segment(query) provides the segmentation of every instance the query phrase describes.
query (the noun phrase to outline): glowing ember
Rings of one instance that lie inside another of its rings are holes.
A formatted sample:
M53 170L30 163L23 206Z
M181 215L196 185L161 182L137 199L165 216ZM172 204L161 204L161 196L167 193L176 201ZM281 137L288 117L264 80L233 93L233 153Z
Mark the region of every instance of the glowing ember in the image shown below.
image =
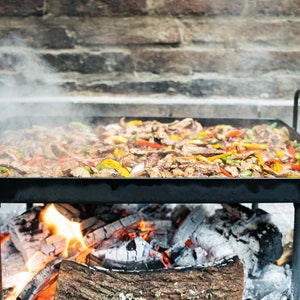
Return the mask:
M68 257L68 249L70 245L78 243L85 249L86 248L81 231L80 223L76 222L72 222L65 217L57 210L53 204L51 204L45 208L41 214L41 219L46 226L54 233L66 239L66 246L63 252L63 256Z
M150 235L153 233L154 227L152 223L151 226L148 226L147 222L143 220L139 223L138 229L139 231L139 236L145 240L148 241L150 237Z
M148 224L150 223L144 220L142 220L137 223L133 224L135 225L128 228L123 229L120 235L120 239L123 240L128 240L133 239L138 236L145 240L145 241L149 242L153 233L155 228L155 224L154 223Z
M0 244L4 244L3 243L10 238L10 234L8 233L1 233L0 236Z

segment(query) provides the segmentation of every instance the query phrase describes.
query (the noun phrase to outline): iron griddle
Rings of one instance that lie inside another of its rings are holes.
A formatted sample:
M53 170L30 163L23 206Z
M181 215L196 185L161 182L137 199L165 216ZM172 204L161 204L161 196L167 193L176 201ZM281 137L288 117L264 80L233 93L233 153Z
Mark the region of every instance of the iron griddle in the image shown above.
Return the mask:
M59 202L78 203L179 203L216 203L220 202L235 203L252 203L254 208L260 203L294 203L295 210L292 280L291 284L293 299L295 300L300 298L300 183L298 178L169 178L163 179L149 178L20 178L0 178L1 203L55 203ZM234 119L197 119L205 126L220 124L229 124L234 126L251 127L258 124L265 123L270 124L277 121L278 126L285 126L289 129L291 139L300 141L300 135L293 129L280 120ZM16 124L24 128L34 124L46 125L45 119L21 119L16 120L6 120L0 124L0 136L3 129L16 129ZM297 115L299 90L295 95L295 102L297 106L294 110L293 127L297 129ZM119 121L109 118L93 118L92 122L114 122ZM147 118L168 122L175 120L172 118ZM60 120L52 119L46 122L55 124Z
M57 203L61 202L72 203L82 202L87 203L213 203L219 202L242 203L300 203L300 188L299 179L295 178L162 178L72 178L68 177L56 178L26 177L22 178L0 178L1 203L35 203L39 202L46 203ZM196 119L204 126L211 126L221 124L226 124L238 127L252 127L259 124L271 124L276 122L278 127L286 126L290 133L290 139L300 141L300 136L296 131L280 120L252 119L226 119L214 118L212 119ZM66 124L73 118L46 118L22 118L5 120L5 124L0 124L0 128L13 129L30 127L34 125L54 126ZM92 125L113 123L118 122L120 118L95 117L83 120ZM172 122L176 118L163 118L147 117L140 120L157 120L161 122ZM137 119L129 117L125 120Z

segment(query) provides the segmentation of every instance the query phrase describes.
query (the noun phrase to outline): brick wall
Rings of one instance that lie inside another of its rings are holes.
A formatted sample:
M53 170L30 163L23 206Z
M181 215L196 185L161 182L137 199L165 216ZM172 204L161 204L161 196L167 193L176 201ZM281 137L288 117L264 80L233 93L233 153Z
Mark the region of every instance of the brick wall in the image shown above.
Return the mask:
M171 0L14 0L8 1L0 0L0 86L9 85L12 81L21 87L28 78L14 65L23 60L28 60L23 51L23 46L16 37L21 37L26 46L33 48L40 57L49 64L54 72L48 76L35 76L33 80L40 83L44 81L54 82L71 91L83 92L125 94L173 94L201 97L215 97L219 96L276 99L290 99L296 89L300 87L300 0L294 0ZM31 70L31 63L25 67Z

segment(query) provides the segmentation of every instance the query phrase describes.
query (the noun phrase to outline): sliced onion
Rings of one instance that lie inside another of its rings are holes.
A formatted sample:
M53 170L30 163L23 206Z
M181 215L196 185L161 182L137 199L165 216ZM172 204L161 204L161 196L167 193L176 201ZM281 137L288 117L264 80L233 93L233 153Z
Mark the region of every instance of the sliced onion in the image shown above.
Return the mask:
M137 177L141 175L142 175L142 174L145 170L145 164L146 163L142 162L133 167L130 173L131 177Z

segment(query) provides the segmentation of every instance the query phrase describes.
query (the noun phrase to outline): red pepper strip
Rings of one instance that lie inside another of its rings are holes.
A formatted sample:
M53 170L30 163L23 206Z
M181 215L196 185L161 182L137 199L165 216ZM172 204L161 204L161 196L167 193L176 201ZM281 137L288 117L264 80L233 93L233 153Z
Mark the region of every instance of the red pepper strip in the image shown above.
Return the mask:
M271 159L265 162L265 163L267 166L271 166L272 164L279 163L281 164L280 160L273 158L271 158Z
M37 155L37 156L33 158L26 163L27 166L32 166L36 164L37 163L39 163L44 164L45 162L44 157L40 155Z
M73 160L70 158L62 158L58 160L59 163L63 163Z
M296 161L296 152L294 147L290 142L288 148L289 154L290 154L292 158L292 162Z
M300 165L298 164L290 164L290 165L292 169L292 170L296 171L300 171Z
M226 170L223 168L219 168L219 169L223 175L224 174L227 178L228 177L232 178L233 177L231 173L230 173Z
M280 161L276 159L270 159L270 160L265 162L265 166L266 165L271 168L276 172L278 172L282 171L282 167L283 169L282 165L281 161Z
M1 233L0 236L0 244L4 243L4 242L10 238L10 233Z
M81 163L87 166L94 167L98 164L98 161L95 161L86 159L76 158L75 160L79 162L80 163Z
M164 146L160 144L151 142L144 140L136 140L136 143L141 146L146 146L158 149L160 149L164 148Z
M243 132L242 130L234 130L227 132L225 136L226 137L236 137L240 136Z

